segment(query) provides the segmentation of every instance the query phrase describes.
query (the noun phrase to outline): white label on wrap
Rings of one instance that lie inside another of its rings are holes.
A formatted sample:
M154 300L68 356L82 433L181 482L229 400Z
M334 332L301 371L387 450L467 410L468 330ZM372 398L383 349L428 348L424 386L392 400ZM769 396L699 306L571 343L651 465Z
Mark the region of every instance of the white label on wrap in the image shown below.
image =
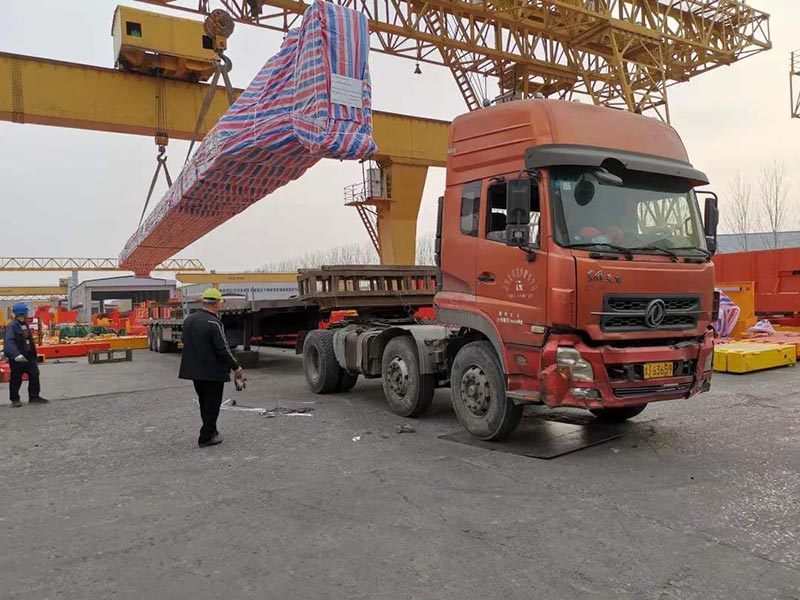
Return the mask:
M348 106L360 109L363 108L363 98L362 94L363 84L362 80L333 73L331 73L331 102L337 104Z

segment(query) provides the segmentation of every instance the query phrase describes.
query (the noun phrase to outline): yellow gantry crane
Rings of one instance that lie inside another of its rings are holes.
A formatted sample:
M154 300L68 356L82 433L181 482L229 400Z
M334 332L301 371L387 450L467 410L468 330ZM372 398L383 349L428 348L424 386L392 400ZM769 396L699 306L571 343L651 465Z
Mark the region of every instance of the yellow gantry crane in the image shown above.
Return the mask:
M539 95L565 99L587 98L591 102L638 112L650 111L669 122L668 87L709 70L771 48L768 14L735 0L373 0L333 0L368 15L374 51L404 57L420 63L449 67L469 109L475 110L487 103ZM139 11L137 16L115 16L115 70L0 53L0 79L12 84L0 89L0 119L6 120L156 136L159 146L170 137L191 140L196 132L202 135L228 107L227 94L219 87L214 95L204 93L208 87L194 82L209 77L209 65L220 39L207 41L192 32L203 24L175 18L170 26L163 15ZM377 186L367 184L347 202L357 208L384 264L414 264L416 224L428 167L445 165L447 122L375 112L374 129L379 151L374 157ZM308 4L294 0L138 0L144 3L212 18L221 8L236 22L283 32L298 25ZM179 47L164 48L190 38L200 45L188 58ZM149 47L146 38L157 29L170 30L171 42L164 36ZM487 99L489 78L498 86L500 96ZM199 57L200 65L189 63Z
M36 257L0 257L0 272L7 271L71 272L86 271L130 271L120 268L118 258L82 258ZM182 271L204 272L205 268L201 261L194 259L170 259L157 266L154 271L177 272Z

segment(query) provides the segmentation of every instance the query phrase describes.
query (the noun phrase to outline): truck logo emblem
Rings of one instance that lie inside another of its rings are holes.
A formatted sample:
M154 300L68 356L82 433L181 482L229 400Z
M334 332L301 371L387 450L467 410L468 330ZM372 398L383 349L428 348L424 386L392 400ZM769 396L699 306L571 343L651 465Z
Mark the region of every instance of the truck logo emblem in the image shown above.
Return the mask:
M534 276L529 270L521 267L516 267L509 272L504 282L504 289L508 298L512 300L523 301L532 299L538 290L538 285Z
M617 273L605 273L601 270L589 270L586 274L588 284L598 283L621 284L622 280L621 274Z
M666 318L666 305L662 299L654 299L646 307L644 318L645 325L650 328L658 328L663 324Z

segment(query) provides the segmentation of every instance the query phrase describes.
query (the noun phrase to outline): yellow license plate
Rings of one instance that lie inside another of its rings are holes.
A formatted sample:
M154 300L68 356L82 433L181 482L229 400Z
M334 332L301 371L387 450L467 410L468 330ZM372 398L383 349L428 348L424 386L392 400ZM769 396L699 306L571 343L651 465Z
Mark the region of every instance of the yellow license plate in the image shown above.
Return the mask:
M665 378L673 376L673 362L659 362L655 363L644 363L644 379Z

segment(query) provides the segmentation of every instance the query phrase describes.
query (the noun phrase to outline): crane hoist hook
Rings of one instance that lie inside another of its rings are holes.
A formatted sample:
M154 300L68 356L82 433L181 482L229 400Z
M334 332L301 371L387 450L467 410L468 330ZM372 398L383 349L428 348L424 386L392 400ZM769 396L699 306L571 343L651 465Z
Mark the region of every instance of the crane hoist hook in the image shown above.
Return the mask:
M157 163L156 169L153 176L142 212L140 217L139 226L141 225L154 190L160 172L163 168L165 174L166 180L169 187L172 187L173 182L167 166L166 145L158 144L158 151L156 159Z

